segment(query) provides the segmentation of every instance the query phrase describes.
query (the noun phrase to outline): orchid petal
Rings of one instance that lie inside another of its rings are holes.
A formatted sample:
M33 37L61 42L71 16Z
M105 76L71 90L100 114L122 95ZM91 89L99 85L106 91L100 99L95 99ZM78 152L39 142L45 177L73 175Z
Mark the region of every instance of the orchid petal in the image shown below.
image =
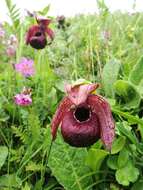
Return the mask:
M115 133L115 129L114 131L115 126L111 112L111 110L110 106L106 100L101 96L97 95L90 95L88 98L87 102L91 107L92 111L95 112L99 120L100 126L100 133L101 139L105 145L107 149L111 150L112 143L114 139Z
M77 85L73 87L70 85L66 85L66 87L65 88L69 98L73 103L74 104L77 106L85 102L86 102L88 96L93 92L99 87L99 84L85 84L83 85Z
M34 25L30 27L26 35L26 44L28 45L30 42L31 37L34 36L35 33L39 31L39 29L40 29L38 25Z
M49 27L48 29L47 27L46 32L52 41L54 38L54 34L53 29L52 31Z
M69 110L73 104L72 103L68 97L65 97L61 102L57 109L55 114L52 120L51 126L52 132L52 136L54 141L55 140L58 128L63 118L67 111L69 111Z
M39 16L37 18L36 16L37 23L42 25L47 26L51 23L51 19L45 18L47 17Z

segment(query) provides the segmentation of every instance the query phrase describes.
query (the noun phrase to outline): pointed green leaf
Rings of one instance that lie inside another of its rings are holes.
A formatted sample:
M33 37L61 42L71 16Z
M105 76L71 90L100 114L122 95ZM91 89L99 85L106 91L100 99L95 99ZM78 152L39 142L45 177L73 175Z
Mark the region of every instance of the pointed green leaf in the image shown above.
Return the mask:
M125 167L126 163L128 162L129 156L129 151L128 153L127 149L123 148L120 152L118 158L118 167L120 168Z
M118 103L126 109L138 108L137 107L139 106L141 99L141 97L138 91L135 86L130 83L127 81L121 80L117 80L114 84L114 89L116 97Z
M86 160L86 164L95 171L99 170L100 167L102 163L105 158L105 157L110 153L104 150L100 149L91 148L88 152L88 155Z
M62 141L60 137L58 137L54 143L52 148L48 164L53 174L61 185L64 186L65 189L72 190L83 190L87 188L88 186L92 184L92 177L90 176L86 176L84 175L90 172L89 168L85 165L85 159L87 155L87 153L86 149L82 148L74 148L68 145L64 142ZM91 190L91 189L92 188L88 189ZM82 178L83 176L83 180Z
M139 85L139 84L143 78L143 56L142 56L133 68L131 72L130 71L129 79L133 84L138 85Z
M5 175L4 175L0 177L0 187L9 187L10 189L15 188L15 189L21 186L21 182L22 183L20 178L17 177L16 174L12 174L8 175L9 174Z
M49 5L45 7L44 8L44 9L40 11L38 11L41 15L46 16L48 14L50 7L50 5Z
M114 84L116 82L120 68L121 65L119 61L115 59L113 59L106 63L103 69L103 73L102 78L103 85L105 92L106 96L110 97L114 97L113 83Z
M118 156L116 155L111 156L113 155L109 156L109 159L108 157L107 163L108 167L114 170L118 169L118 163L117 165Z
M114 140L111 151L111 154L115 154L119 152L121 149L122 151L122 149L124 146L126 141L125 137L122 136Z
M23 188L22 186L22 190L31 190L30 186L29 186L27 182Z
M8 148L5 146L0 146L0 170L1 168L5 162L6 159L8 155Z

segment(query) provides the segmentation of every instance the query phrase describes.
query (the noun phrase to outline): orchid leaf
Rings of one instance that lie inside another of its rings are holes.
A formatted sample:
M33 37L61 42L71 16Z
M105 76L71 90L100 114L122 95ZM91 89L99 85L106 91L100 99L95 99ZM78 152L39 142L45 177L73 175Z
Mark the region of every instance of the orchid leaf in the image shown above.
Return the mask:
M114 170L118 169L118 163L117 165L118 157L117 155L112 155L111 157L110 155L107 161L107 163L108 167Z
M121 80L117 80L114 84L114 89L116 97L116 99L119 105L120 105L126 109L138 108L137 107L139 106L141 99L141 97L136 87L127 81Z
M118 157L118 161L117 161L119 169L120 168L125 167L125 166L127 163L129 159L129 151L128 153L127 149L123 148L120 152Z
M0 146L0 170L1 168L5 162L8 155L8 148L5 146Z
M126 140L124 136L120 136L120 137L114 140L111 151L111 154L115 154L118 153L121 149L122 151L123 146L124 147Z
M49 164L48 164L53 174L61 185L64 186L65 189L72 190L81 190L86 189L91 183L92 185L92 177L90 176L84 177L82 181L81 179L80 181L81 177L90 172L90 170L85 164L85 158L87 155L87 151L84 149L80 149L74 148L68 145L64 142L58 137L57 141L54 144L52 148L51 153L49 160ZM92 188L88 189L91 190L91 189Z
M130 73L129 78L129 79L133 84L138 85L139 85L143 78L143 55L135 65Z
M98 171L102 163L105 158L105 157L110 153L104 150L100 149L91 148L88 153L87 159L86 160L86 164L91 168L92 168L93 171Z
M102 77L103 87L105 91L105 93L107 97L112 97L113 99L114 95L113 84L116 82L119 72L121 65L121 64L118 60L114 59L106 63L103 69L103 73Z
M0 177L0 188L7 187L10 189L16 188L15 189L20 187L22 182L20 178L15 175L17 174L6 174L8 175L4 175Z

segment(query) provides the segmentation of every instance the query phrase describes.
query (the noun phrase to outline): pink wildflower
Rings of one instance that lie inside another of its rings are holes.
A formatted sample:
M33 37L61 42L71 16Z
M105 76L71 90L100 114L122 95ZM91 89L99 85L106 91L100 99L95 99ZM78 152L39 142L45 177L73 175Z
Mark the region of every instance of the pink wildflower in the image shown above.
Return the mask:
M31 88L28 88L24 87L21 93L14 96L14 100L17 105L26 106L30 105L31 104L32 104L31 92L32 92Z
M30 105L32 102L31 96L27 94L18 94L14 96L14 100L17 105L26 106Z
M5 32L3 28L1 26L0 29L0 38L4 38L5 34Z
M25 58L22 58L20 62L21 63L15 64L15 68L17 72L21 73L24 77L29 77L34 75L35 73L34 63L33 60Z
M101 38L104 40L110 40L111 36L111 32L107 30L103 31L101 33Z
M6 50L7 55L10 57L14 56L16 52L16 50L14 46L10 45L9 45Z
M18 42L16 36L13 34L11 34L8 41L7 40L6 46L7 44L6 51L7 55L10 57L14 56L16 53L17 46Z

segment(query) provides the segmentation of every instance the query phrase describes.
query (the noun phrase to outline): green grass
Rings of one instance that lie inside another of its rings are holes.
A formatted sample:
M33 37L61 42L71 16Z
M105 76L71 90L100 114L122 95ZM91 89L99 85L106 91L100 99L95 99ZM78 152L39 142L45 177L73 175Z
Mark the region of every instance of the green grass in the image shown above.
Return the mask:
M25 44L25 34L29 27L35 22L34 19L27 16L24 21L20 21L17 7L13 7L12 1L7 1L10 16L12 20L12 25L4 23L5 36L0 43L0 52L1 56L0 63L0 190L54 190L58 189L73 190L102 190L106 189L117 190L139 190L143 188L143 178L142 174L143 166L142 162L143 154L143 143L142 96L143 92L142 81L142 74L143 36L143 13L137 13L132 14L117 12L111 14L105 5L100 6L99 14L89 15L79 15L72 18L66 18L65 29L58 29L56 19L52 17L53 21L51 27L55 33L55 37L53 43L42 50L37 51ZM53 144L49 160L47 158L51 140L50 127L51 119L59 102L64 96L64 84L83 78L92 82L99 82L102 86L97 92L106 97L111 106L116 126L116 138L110 155L99 141L91 147L78 149L70 147L61 139L60 130L56 140ZM25 79L13 70L13 64L18 63L21 57L33 58L36 69L36 75L30 78ZM31 106L27 107L21 107L14 104L13 97L22 90L23 86L32 87L32 96L33 102ZM16 34L18 41L18 45L15 56L9 58L6 53L7 44L10 34ZM109 34L106 39L105 33ZM42 14L48 14L43 11Z

